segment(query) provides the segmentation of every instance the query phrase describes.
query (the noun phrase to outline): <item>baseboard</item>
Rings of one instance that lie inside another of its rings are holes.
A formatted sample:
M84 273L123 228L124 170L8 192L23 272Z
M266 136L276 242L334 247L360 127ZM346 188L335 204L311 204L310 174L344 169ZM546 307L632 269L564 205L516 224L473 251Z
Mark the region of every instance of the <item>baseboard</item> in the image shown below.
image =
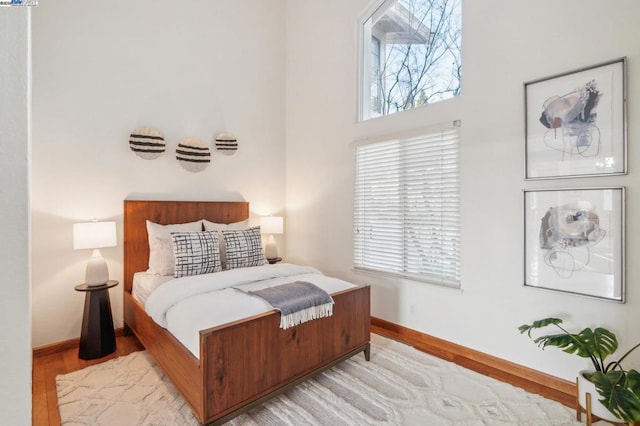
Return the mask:
M56 353L65 351L70 349L79 348L79 338L75 338L67 340L37 347L32 349L32 354L33 358L50 355ZM124 327L115 328L115 332L116 338L125 334Z
M422 351L457 364L482 374L510 384L559 402L571 408L576 408L576 384L571 382L477 351L457 344L410 329L379 318L371 317L371 331L376 333L410 345Z

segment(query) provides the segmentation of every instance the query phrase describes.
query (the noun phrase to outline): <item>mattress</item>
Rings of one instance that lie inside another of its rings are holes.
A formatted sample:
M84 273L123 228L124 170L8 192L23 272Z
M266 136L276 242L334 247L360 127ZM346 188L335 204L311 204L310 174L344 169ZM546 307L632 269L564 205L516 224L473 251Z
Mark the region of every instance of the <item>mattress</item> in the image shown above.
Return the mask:
M232 270L181 278L163 277L145 277L143 273L136 286L134 277L134 288L138 287L136 298L147 295L144 304L146 312L160 325L165 328L191 352L198 360L200 355L200 331L217 326L267 312L273 309L269 304L259 297L249 295L233 287L245 286L253 290L275 286L295 281L304 281L313 283L330 294L354 287L354 284L324 275L314 268L288 264L278 264Z

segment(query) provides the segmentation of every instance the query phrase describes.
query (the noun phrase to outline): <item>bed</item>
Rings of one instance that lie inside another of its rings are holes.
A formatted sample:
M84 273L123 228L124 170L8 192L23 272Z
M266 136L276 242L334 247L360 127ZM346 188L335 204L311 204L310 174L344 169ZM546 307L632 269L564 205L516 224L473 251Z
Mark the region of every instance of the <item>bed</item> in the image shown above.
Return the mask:
M156 323L146 312L144 307L132 294L134 273L147 270L149 259L149 248L146 220L159 224L185 223L205 219L212 222L228 224L246 220L249 216L249 204L244 202L124 200L124 328L133 332L153 357L187 402L202 424L220 424L310 378L346 359L361 352L369 359L370 343L370 289L367 285L353 287L330 294L335 303L332 316L314 320L284 330L280 328L280 312L273 310L199 331L199 356L195 356L166 329Z

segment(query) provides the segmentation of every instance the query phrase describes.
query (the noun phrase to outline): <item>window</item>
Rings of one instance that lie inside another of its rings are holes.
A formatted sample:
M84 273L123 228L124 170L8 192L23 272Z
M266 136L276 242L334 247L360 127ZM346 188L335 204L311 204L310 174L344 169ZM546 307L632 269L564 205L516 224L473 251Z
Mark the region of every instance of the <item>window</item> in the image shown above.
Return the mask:
M354 267L361 269L390 273L414 279L455 287L460 287L460 210L458 149L459 143L459 131L456 125L447 128L421 135L357 146L355 150L354 249Z
M362 43L361 108L361 117L365 119L390 114L458 96L460 92L461 66L461 0L385 0L361 26Z
M371 74L371 82L370 86L371 90L371 108L373 112L380 114L382 113L382 108L381 104L382 96L382 90L380 70L380 49L381 44L379 39L372 35L371 40L371 55L372 59Z

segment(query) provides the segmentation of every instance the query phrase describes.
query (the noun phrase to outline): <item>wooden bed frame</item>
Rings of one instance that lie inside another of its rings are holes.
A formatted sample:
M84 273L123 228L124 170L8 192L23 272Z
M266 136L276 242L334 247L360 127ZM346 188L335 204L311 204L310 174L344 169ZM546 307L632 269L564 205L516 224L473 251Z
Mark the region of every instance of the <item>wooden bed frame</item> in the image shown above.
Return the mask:
M354 355L363 351L368 361L370 348L370 286L362 286L332 294L335 304L333 317L311 321L286 330L279 329L280 315L276 310L200 331L200 356L198 360L165 329L156 324L145 312L143 307L131 294L134 273L147 270L149 251L146 220L161 224L182 223L204 219L219 223L237 222L249 218L249 206L246 202L150 201L124 200L124 327L133 331L188 403L201 423L221 424L249 409Z

